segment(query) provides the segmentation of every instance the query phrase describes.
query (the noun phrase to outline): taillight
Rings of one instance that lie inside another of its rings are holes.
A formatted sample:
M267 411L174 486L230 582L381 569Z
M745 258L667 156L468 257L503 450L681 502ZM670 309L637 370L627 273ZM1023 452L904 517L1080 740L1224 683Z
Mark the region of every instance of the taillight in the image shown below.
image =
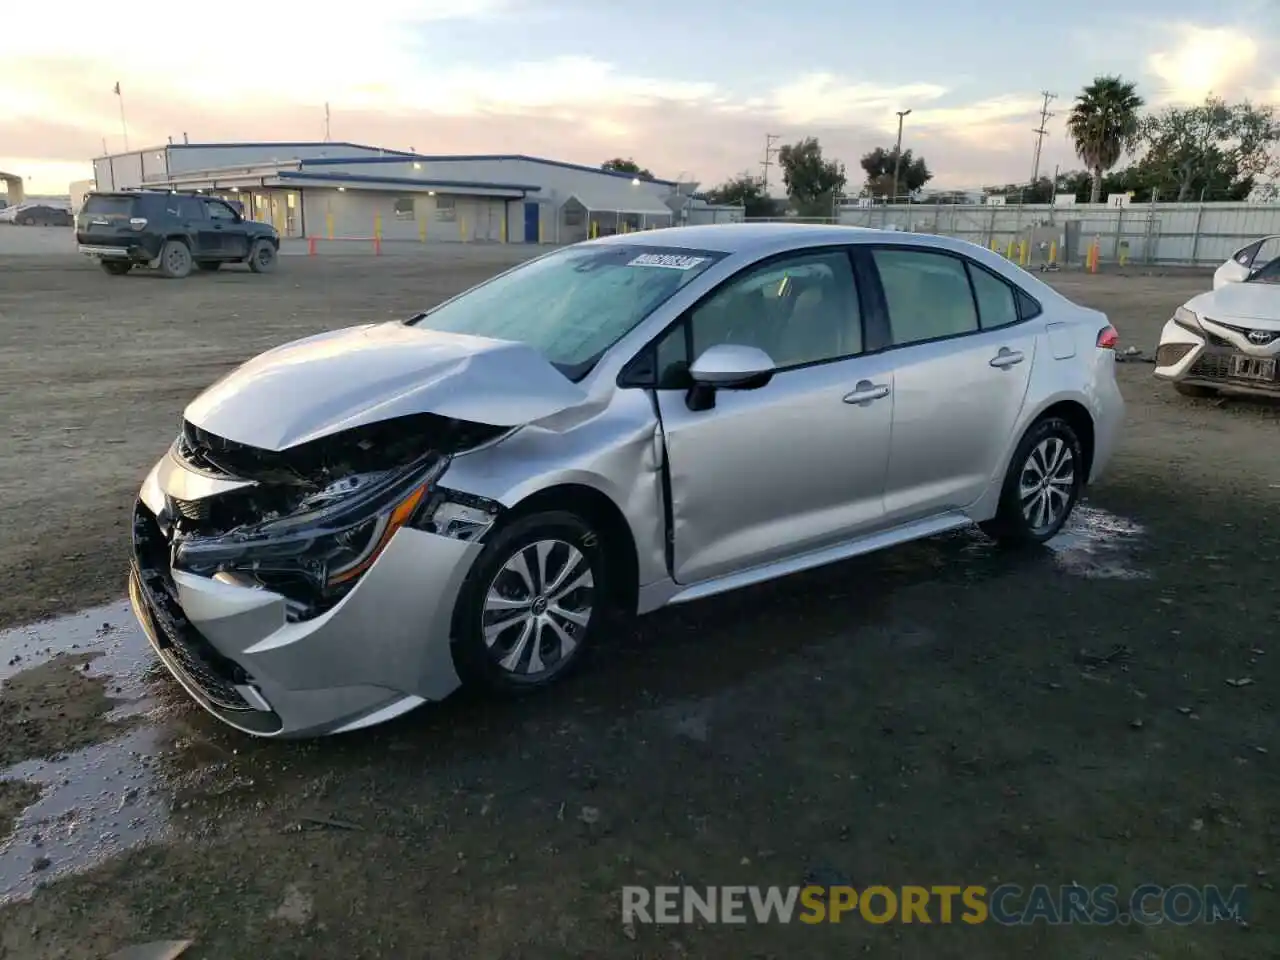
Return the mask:
M1114 350L1118 343L1119 338L1116 330L1113 326L1109 325L1098 332L1096 343L1097 347L1101 349Z
M135 217L130 219L129 224L130 228L135 231L140 231L144 229L148 222L146 218Z

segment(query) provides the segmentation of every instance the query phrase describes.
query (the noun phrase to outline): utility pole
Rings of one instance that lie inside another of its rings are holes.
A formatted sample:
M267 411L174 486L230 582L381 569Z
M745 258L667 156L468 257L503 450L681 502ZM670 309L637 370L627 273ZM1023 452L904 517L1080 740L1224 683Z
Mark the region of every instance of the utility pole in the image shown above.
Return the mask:
M780 135L770 134L766 134L766 141L763 161L760 163L763 169L762 188L766 197L768 193L769 177L769 170L773 163L773 157L777 155L779 148L773 145L780 139Z
M1033 190L1039 174L1043 139L1048 133L1046 126L1047 120L1056 115L1048 110L1050 102L1056 98L1056 94L1046 91L1042 91L1043 101L1039 127L1034 130L1037 136L1034 153L1033 169L1031 183Z
M324 106L325 116L325 129L324 142L330 142L330 107L327 101Z
M125 152L129 151L128 141L127 122L126 122L122 92L120 83L117 81L114 87L114 92L119 102L119 107L122 135Z
M893 196L891 202L896 203L898 195L903 131L903 124L904 118L912 112L911 108L904 111L897 111L898 123L898 129L897 140L895 150L893 190Z

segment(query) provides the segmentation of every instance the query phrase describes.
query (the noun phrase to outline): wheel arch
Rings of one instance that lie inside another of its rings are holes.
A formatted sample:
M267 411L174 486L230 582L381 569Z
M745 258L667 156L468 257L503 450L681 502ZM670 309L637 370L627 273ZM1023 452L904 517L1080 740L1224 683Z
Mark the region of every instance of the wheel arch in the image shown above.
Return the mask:
M574 482L562 482L538 490L521 499L503 512L495 529L532 514L551 511L566 511L579 516L603 536L609 562L613 564L614 602L625 611L634 612L638 603L639 560L635 536L621 508L604 492L587 484Z
M1022 437L1039 422L1054 417L1061 418L1071 426L1081 443L1084 465L1083 476L1087 479L1091 476L1096 445L1096 430L1093 415L1085 404L1077 399L1069 397L1052 401L1029 420L1026 428L1018 438L1020 443Z

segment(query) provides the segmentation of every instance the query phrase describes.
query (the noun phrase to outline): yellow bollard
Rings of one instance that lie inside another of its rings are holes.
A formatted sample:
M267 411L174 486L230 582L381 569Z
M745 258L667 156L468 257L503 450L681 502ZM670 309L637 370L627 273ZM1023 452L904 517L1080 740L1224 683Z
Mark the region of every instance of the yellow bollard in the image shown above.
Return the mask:
M382 219L380 213L375 213L374 220L374 238L377 240L381 240L382 236Z
M421 243L425 243L426 239L427 228L426 221L423 220L419 222L419 239Z
M334 239L334 219L331 212L326 212L326 225L327 237L330 241Z
M990 248L992 252L999 252L999 247L998 242L993 236L990 243Z
M596 238L598 235L598 223L594 221L591 224L589 234L592 239Z
M467 242L466 229L466 221L464 217L459 220L459 235L462 242Z
M1014 240L1011 238L1008 242L1005 253L1006 258L1012 260L1014 257Z
M538 227L538 234L537 239L539 245L543 244L544 240L544 232L543 224L541 218L539 218Z
M507 220L505 216L501 219L500 232L500 238L502 243L505 244L508 242L507 235Z
M1052 265L1056 263L1057 244L1055 240L1050 243L1048 258L1048 263Z
M1026 240L1019 241L1019 257L1018 261L1020 265L1025 267L1028 262L1028 244Z

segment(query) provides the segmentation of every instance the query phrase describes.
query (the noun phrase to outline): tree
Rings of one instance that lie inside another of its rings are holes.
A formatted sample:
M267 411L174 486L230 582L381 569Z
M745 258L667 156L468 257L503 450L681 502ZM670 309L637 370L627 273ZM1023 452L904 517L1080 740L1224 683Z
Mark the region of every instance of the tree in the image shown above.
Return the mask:
M619 173L629 174L643 180L655 180L654 174L646 168L641 168L632 158L615 158L606 161L601 166L602 170Z
M1131 153L1137 144L1140 130L1139 110L1145 102L1136 92L1136 85L1117 76L1101 76L1085 87L1077 98L1067 121L1067 127L1078 155L1092 173L1093 180L1090 203L1099 203L1103 184L1103 174L1114 167L1125 153Z
M809 137L795 143L782 146L778 154L778 162L783 171L784 182L793 205L802 216L830 216L833 209L836 195L843 189L847 181L844 164L824 159L818 138Z
M1254 179L1265 172L1270 164L1272 147L1280 140L1280 126L1272 106L1255 107L1247 101L1233 105L1211 95L1200 105L1185 108L1171 107L1146 118L1141 127L1141 137L1146 146L1145 154L1138 165L1161 196L1174 197L1181 203L1204 196L1246 198L1254 186Z
M866 175L865 188L869 196L893 198L901 194L913 194L933 178L923 157L915 157L911 149L903 150L899 167L899 181L895 188L894 180L895 162L897 158L897 146L890 148L877 147L860 158L860 165Z
M762 180L748 172L744 172L711 189L704 194L704 199L713 204L740 205L744 207L745 216L749 218L776 216L776 202L766 192Z

